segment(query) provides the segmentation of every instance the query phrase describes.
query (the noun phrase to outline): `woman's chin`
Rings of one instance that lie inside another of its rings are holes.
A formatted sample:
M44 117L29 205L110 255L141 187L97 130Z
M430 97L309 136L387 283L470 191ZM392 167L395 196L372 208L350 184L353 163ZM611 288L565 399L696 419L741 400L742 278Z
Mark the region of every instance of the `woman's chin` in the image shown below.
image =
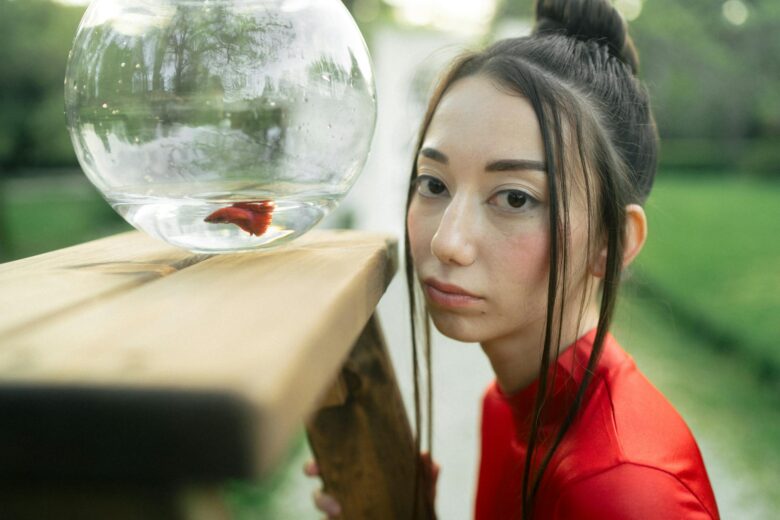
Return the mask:
M472 321L473 320L463 316L443 315L434 311L429 311L434 325L441 334L449 338L460 342L469 343L480 343L484 338L484 334L482 334Z

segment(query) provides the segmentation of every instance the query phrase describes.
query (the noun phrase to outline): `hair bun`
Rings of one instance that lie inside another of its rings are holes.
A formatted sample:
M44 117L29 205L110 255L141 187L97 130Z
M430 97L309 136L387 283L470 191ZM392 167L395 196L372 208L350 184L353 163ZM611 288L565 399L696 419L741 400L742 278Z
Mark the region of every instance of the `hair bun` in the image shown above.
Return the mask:
M553 33L562 34L582 40L593 40L600 41L608 45L612 54L625 63L636 73L638 69L638 56L632 40L628 34L626 22L608 0L536 0L536 24L533 32L538 34Z

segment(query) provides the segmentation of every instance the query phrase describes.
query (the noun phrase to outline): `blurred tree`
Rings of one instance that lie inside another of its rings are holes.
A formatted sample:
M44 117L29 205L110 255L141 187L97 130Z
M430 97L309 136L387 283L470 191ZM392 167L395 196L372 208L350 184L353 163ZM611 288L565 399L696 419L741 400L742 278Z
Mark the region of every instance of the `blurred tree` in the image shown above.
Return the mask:
M83 13L83 8L65 6L42 0L0 0L0 62L2 69L0 76L0 169L10 170L23 166L42 166L75 165L75 157L66 131L63 110L63 81L68 52L79 21Z
M780 62L776 59L780 51L780 3L775 0L734 0L746 8L747 18L739 25L724 15L724 2L709 0L654 0L645 2L641 16L630 25L642 55L643 75L649 85L661 134L670 143L666 151L662 150L662 160L674 162L696 157L708 167L721 167L780 174ZM690 146L678 146L687 142Z
M780 59L780 38L780 3L776 0L732 0L745 8L748 17L739 25L724 16L724 0L643 0L641 15L629 25L641 51L642 74L650 89L660 130L664 141L662 160L671 165L699 165L709 168L756 170L780 174ZM46 0L0 0L0 59L3 69L0 79L0 168L9 170L32 166L76 165L65 127L62 106L62 85L67 53L84 8L66 6ZM387 0L342 0L369 32L374 23L389 23L393 7ZM533 11L534 0L499 0L498 20L508 17L529 18Z
M630 22L630 30L640 49L642 76L648 85L662 139L662 161L668 165L703 167L709 169L739 169L780 175L780 62L777 58L780 53L780 3L776 0L730 0L746 10L747 19L729 19L724 15L726 0L641 0L642 9L638 18ZM500 0L497 17L532 17L534 0Z
M496 14L497 12L496 20L499 20L503 18L520 18L527 19L533 17L535 0L522 1L514 0L497 0Z
M68 51L85 8L65 5L47 0L0 0L0 62L2 69L0 76L0 175L22 168L56 166L76 166L76 159L66 130L63 109L63 83ZM362 0L343 0L346 7L351 10ZM226 45L232 42L221 42Z

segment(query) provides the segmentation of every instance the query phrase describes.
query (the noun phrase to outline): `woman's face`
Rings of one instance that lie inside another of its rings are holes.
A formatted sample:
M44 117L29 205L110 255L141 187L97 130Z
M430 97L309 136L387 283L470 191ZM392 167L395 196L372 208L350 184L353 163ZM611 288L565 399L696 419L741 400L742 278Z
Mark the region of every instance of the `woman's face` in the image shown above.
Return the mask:
M542 140L538 122L532 107L524 98L498 90L489 78L477 75L458 80L441 99L426 134L418 157L416 187L407 217L412 256L434 324L445 335L461 341L485 343L492 340L531 341L537 345L542 336L546 315L549 262L549 201ZM584 254L587 231L585 206L581 197L573 196L570 200L571 232L570 255L576 267L568 275L584 279Z

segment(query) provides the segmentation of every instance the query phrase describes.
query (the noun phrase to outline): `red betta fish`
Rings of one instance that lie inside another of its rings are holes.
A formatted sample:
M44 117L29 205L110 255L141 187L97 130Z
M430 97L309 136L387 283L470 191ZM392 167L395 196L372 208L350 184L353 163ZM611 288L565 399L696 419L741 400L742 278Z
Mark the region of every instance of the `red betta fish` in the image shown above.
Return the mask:
M274 201L267 201L247 202L242 202L234 203L232 206L219 209L207 216L204 220L210 223L229 223L234 224L252 235L261 236L266 232L272 221L272 214L275 208Z

